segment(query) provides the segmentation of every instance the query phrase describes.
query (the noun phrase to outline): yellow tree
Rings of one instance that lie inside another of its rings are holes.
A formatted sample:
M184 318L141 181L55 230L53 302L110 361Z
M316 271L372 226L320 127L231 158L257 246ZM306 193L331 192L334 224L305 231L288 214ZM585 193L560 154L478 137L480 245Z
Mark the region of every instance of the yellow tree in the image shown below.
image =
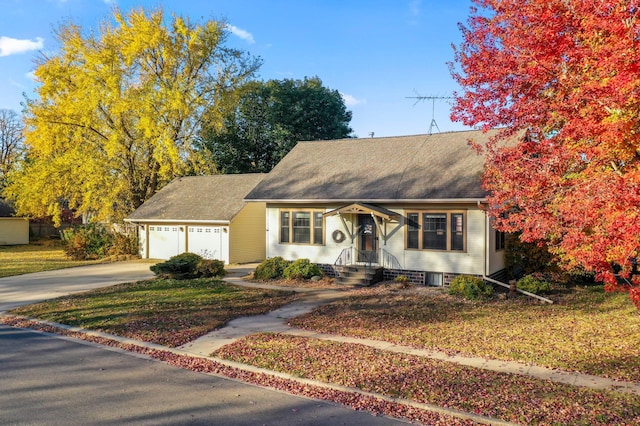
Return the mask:
M179 16L166 17L161 8L150 12L140 9L126 13L114 8L113 19L102 24L99 31L84 34L82 28L74 24L64 24L55 32L62 48L54 55L38 58L35 74L39 82L38 98L27 102L25 144L27 151L26 160L10 177L5 195L14 200L18 213L37 216L52 215L58 223L63 202L80 214L90 214L98 220L119 220L140 205L175 176L215 172L215 167L204 151L198 150L194 142L204 122L215 125L224 110L225 101L232 97L236 87L252 78L261 62L244 52L224 46L228 33L225 22L211 20L197 25Z

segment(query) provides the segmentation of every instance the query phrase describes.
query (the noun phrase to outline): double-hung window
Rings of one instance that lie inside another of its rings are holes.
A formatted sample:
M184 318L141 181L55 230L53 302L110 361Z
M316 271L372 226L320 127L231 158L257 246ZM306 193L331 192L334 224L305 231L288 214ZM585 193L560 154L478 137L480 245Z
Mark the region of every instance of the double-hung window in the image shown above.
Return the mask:
M465 251L466 235L465 212L429 211L419 211L417 212L407 212L406 216L407 220L406 233L406 245L408 249L438 250L445 251Z
M315 210L280 210L280 243L287 243L310 244L321 245L324 243L324 224L323 211Z

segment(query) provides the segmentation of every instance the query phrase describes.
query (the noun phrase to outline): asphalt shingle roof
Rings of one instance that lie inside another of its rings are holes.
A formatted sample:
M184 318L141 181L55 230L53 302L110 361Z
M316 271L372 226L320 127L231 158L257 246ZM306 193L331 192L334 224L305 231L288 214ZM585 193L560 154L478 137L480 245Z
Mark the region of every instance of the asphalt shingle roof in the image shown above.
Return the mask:
M290 152L245 198L249 200L277 201L288 200L340 200L379 201L384 200L475 199L484 198L486 194L481 185L481 176L485 159L472 150L468 143L469 139L481 144L485 143L494 132L465 131L411 136L300 142Z
M235 174L229 175L194 176L177 178L153 196L131 214L128 219L133 221L148 220L159 220L166 221L170 220L183 221L195 220L200 221L230 221L245 205L243 198L260 180L264 178L266 174Z

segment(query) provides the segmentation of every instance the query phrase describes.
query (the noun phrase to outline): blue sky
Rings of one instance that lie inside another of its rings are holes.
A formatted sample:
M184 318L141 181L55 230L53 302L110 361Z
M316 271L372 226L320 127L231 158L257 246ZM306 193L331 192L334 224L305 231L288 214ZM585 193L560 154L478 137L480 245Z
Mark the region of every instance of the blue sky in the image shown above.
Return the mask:
M416 95L446 97L458 89L449 72L447 62L453 59L452 43L460 44L461 36L457 23L467 21L471 0L166 0L162 2L142 0L0 0L0 107L20 112L23 93L33 99L36 85L30 77L38 51L55 52L58 48L52 31L68 20L86 29L97 29L101 21L110 19L113 4L124 11L139 7L152 8L160 6L167 12L188 17L193 23L209 19L226 19L232 31L228 45L242 49L262 58L263 63L258 76L262 80L319 76L327 87L340 91L353 115L351 126L358 137L367 137L373 131L376 137L427 133L432 119L432 101L417 102L408 98ZM463 130L463 126L449 120L450 100L436 100L434 118L440 131Z

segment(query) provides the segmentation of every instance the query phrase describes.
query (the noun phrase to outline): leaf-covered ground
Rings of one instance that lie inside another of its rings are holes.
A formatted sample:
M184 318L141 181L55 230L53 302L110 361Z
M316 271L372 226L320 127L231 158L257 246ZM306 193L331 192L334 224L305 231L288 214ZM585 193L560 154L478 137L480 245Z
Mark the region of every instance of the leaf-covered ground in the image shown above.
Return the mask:
M180 346L224 325L233 319L241 316L265 314L295 300L299 297L293 292L248 288L227 284L222 281L209 279L180 280L156 279L112 286L15 309L11 313L108 333L172 347Z
M601 286L577 288L560 302L552 305L531 302L521 298L517 300L500 300L484 303L465 301L445 294L439 289L401 289L396 285L384 285L376 287L358 290L354 295L341 301L321 307L306 315L290 320L290 325L320 332L387 341L410 346L502 360L510 360L631 381L640 381L640 313L633 305L626 294L605 292Z
M197 372L216 374L254 384L284 391L292 394L339 403L357 410L366 410L376 414L401 418L431 426L466 426L476 424L470 420L466 420L396 402L392 402L357 393L300 383L296 381L267 374L253 372L228 366L214 360L173 353L167 350L152 349L129 343L122 343L115 340L67 330L29 320L7 316L0 318L0 322L11 326L34 329L67 336L142 354L171 365Z
M482 370L446 362L409 355L387 352L357 344L341 343L287 335L261 334L247 337L215 352L215 356L293 375L377 393L460 410L523 424L601 425L621 425L640 424L640 396L608 391L598 391L521 376Z

